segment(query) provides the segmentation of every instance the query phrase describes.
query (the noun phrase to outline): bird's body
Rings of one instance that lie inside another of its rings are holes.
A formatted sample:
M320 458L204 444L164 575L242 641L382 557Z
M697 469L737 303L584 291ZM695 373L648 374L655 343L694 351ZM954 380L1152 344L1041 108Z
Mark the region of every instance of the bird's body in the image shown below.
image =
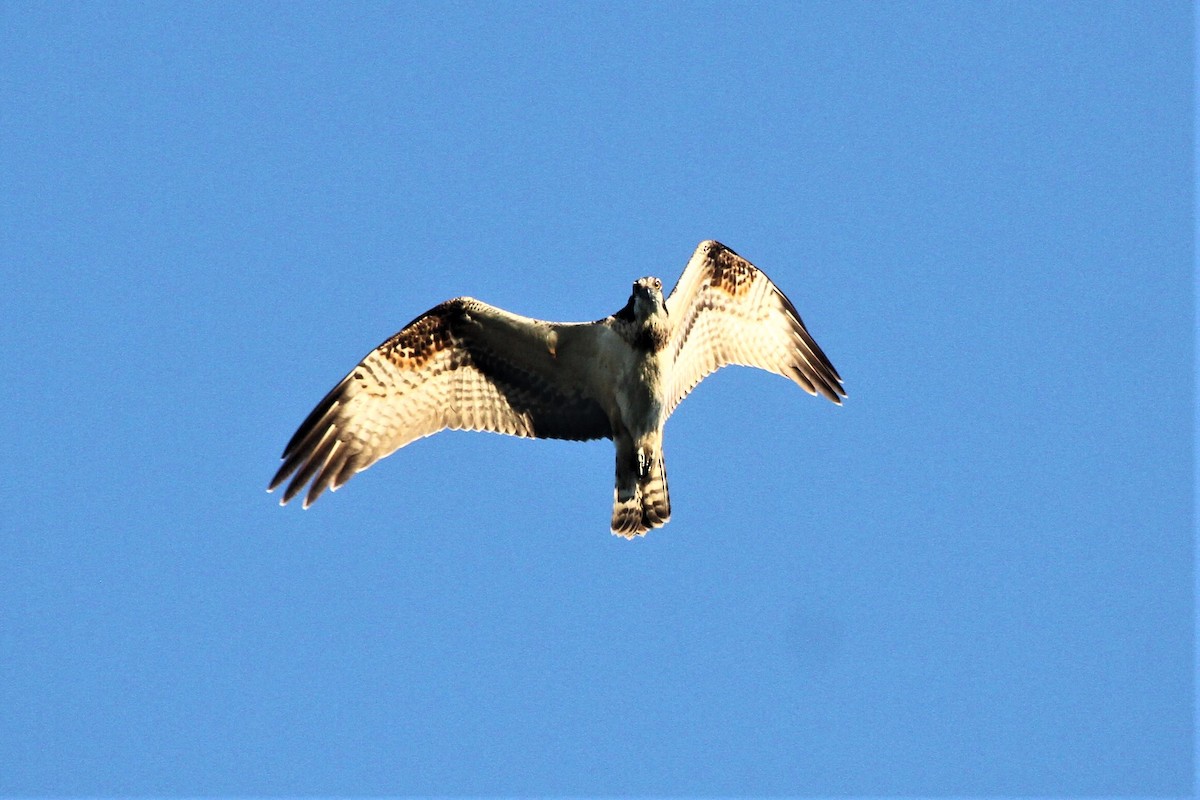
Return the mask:
M319 403L285 447L284 462L270 484L272 490L291 477L281 501L285 504L307 486L306 508L327 488L335 490L354 474L417 438L445 429L484 430L520 436L580 440L611 438L616 446L616 480L611 531L630 538L665 523L671 515L662 447L664 423L678 404L704 376L729 363L756 366L786 376L813 394L819 392L837 404L845 394L838 375L803 325L795 309L761 271L718 242L701 242L670 297L664 300L661 281L652 277L638 280L624 309L593 323L554 323L520 316L467 297L450 300L426 312L374 350Z

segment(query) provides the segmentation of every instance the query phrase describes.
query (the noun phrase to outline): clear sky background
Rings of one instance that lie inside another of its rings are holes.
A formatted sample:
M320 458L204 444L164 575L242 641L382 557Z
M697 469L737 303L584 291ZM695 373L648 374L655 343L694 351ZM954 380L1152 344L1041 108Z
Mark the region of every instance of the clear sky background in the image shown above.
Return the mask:
M1187 3L1069 4L4 4L0 9L0 349L5 447L0 469L0 794L391 794L1190 795L1193 782L1193 11ZM535 442L481 434L442 434L399 451L305 513L263 492L286 441L311 407L367 351L423 310L461 293L548 320L594 320L620 308L634 279L650 273L673 285L696 243L711 236L762 266L791 298L846 381L850 400L839 409L770 374L729 368L703 383L666 426L674 520L635 543L611 537L612 444Z

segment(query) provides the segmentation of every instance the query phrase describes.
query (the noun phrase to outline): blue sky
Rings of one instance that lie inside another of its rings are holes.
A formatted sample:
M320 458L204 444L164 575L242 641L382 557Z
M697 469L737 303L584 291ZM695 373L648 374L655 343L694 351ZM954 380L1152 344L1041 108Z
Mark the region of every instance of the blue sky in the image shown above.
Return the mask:
M1193 783L1193 15L1189 4L262 4L7 4L0 8L0 308L6 455L0 470L0 795L558 794L705 795L1190 795ZM776 279L846 380L850 400L840 410L769 374L730 368L707 380L666 427L674 520L632 544L609 535L612 445L533 442L479 434L442 434L400 451L305 513L263 493L284 444L309 409L363 354L425 308L462 293L543 319L592 320L620 308L634 278L656 274L672 285L697 242L711 236L737 249Z

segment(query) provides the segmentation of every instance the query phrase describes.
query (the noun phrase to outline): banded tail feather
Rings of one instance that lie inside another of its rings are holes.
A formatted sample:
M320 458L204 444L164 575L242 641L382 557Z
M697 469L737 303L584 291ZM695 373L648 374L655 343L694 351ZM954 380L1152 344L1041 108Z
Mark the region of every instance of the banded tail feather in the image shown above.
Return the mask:
M628 538L644 535L649 530L660 527L668 522L671 516L670 499L664 460L660 452L650 462L644 475L638 476L636 472L619 474L614 494L614 505L611 527L612 533Z

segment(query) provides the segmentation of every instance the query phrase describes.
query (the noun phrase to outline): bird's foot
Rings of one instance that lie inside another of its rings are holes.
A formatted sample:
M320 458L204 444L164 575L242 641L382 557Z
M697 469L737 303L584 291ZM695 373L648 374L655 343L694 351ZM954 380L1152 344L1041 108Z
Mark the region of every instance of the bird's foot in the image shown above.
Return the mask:
M640 479L644 480L649 474L651 462L649 456L644 448L638 448L637 453L638 475Z

